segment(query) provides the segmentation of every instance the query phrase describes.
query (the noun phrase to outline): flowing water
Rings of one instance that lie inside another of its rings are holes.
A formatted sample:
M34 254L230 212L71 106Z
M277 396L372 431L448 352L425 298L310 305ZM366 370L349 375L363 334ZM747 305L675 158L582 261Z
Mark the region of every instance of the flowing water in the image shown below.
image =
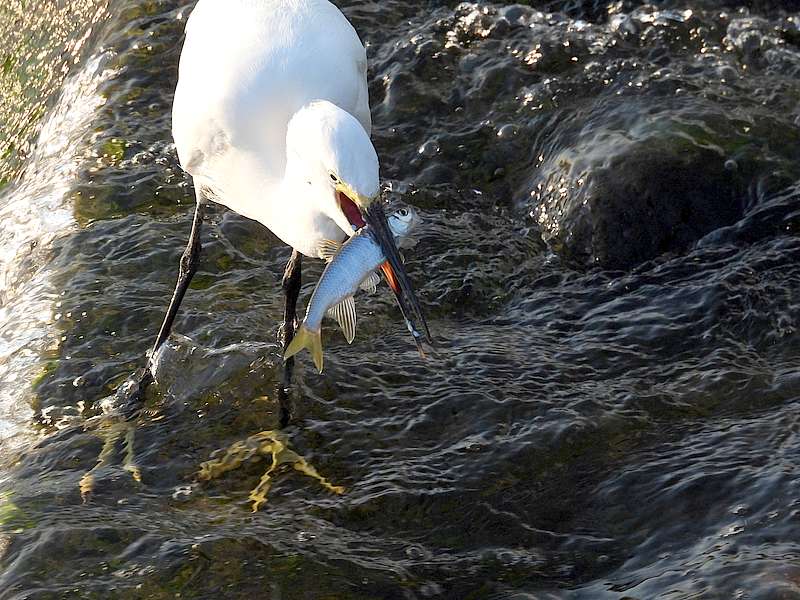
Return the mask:
M115 417L109 400L117 386L142 363L165 309L191 221L194 196L171 143L169 114L184 24L194 3L182 0L7 0L0 10L0 599L99 598L447 599L800 598L800 373L800 7L793 1L679 0L577 0L526 4L348 0L341 5L368 46L375 140L389 194L415 205L425 219L407 262L439 346L434 356L420 360L387 291L359 299L360 331L350 347L333 328L326 331L326 372L320 377L305 354L298 363L291 425L278 433L274 388L280 362L275 331L281 315L280 277L289 251L259 225L217 207L204 234L203 260L140 416L132 424ZM346 488L339 494L287 465L274 471L266 503L254 514L248 496L269 466L271 453ZM211 458L235 468L209 481L198 475ZM304 298L322 269L306 261Z

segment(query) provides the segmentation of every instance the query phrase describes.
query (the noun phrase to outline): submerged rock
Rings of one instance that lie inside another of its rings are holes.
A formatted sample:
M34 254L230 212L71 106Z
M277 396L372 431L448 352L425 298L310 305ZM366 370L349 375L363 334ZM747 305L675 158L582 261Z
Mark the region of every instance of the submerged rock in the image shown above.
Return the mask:
M583 144L560 153L544 165L533 195L537 203L535 213L546 241L566 262L582 266L595 264L609 268L628 268L665 252L686 250L693 242L714 229L733 223L743 215L745 188L740 177L726 168L726 156L715 150L699 146L676 136L667 136L641 141L627 139L621 135L605 133L593 136Z
M751 206L754 187L780 185L771 169L772 161L767 150L751 130L717 114L690 123L677 113L674 118L652 116L624 127L600 128L584 125L575 133L573 142L543 159L531 186L532 215L538 222L544 239L565 262L576 267L598 266L614 269L627 269L665 253L687 251L697 241L710 232L737 222Z

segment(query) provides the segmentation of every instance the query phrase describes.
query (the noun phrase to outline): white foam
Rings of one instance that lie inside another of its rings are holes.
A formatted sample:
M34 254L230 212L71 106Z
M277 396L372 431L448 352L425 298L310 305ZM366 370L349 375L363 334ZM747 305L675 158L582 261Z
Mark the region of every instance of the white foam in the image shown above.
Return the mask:
M105 100L98 92L99 84L115 73L105 67L109 55L104 53L91 58L78 73L67 80L59 100L46 118L28 164L17 182L0 197L0 462L33 436L31 400L34 396L31 382L42 370L42 357L58 351L61 333L54 327L57 300L61 293L50 281L48 265L51 259L49 251L55 238L71 233L76 225L68 195L78 172L81 151L94 116Z

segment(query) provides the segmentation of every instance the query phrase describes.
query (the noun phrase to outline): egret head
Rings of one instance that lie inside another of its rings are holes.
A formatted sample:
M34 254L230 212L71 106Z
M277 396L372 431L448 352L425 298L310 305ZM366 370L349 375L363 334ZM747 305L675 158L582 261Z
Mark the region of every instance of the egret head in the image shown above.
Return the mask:
M289 124L287 135L287 153L294 177L303 177L309 185L313 186L315 195L322 204L321 209L349 235L364 225L367 211L380 195L379 166L378 158L369 136L360 122L351 114L328 101L315 101L306 105L295 114Z
M395 294L408 326L419 346L421 340L430 338L424 318L387 222L380 197L379 165L377 154L366 130L354 116L329 101L314 101L301 108L290 120L287 133L287 173L311 186L311 191L321 204L320 209L348 235L369 224L386 257L382 270ZM421 323L423 327L421 334L415 323Z

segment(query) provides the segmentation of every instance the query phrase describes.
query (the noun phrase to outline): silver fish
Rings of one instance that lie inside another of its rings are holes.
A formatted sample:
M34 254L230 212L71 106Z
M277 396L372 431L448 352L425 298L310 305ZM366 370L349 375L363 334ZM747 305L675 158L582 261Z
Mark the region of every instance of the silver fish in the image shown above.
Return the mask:
M349 344L355 338L356 316L353 294L361 287L373 290L379 280L376 270L387 260L369 227L363 227L342 245L332 241L323 243L321 255L330 260L313 292L303 321L285 353L285 358L290 358L306 347L311 352L313 360L320 373L323 371L323 353L321 339L321 326L323 317L327 314L336 320L341 327ZM419 220L417 212L409 206L394 212L387 219L390 231L397 241L402 243Z

